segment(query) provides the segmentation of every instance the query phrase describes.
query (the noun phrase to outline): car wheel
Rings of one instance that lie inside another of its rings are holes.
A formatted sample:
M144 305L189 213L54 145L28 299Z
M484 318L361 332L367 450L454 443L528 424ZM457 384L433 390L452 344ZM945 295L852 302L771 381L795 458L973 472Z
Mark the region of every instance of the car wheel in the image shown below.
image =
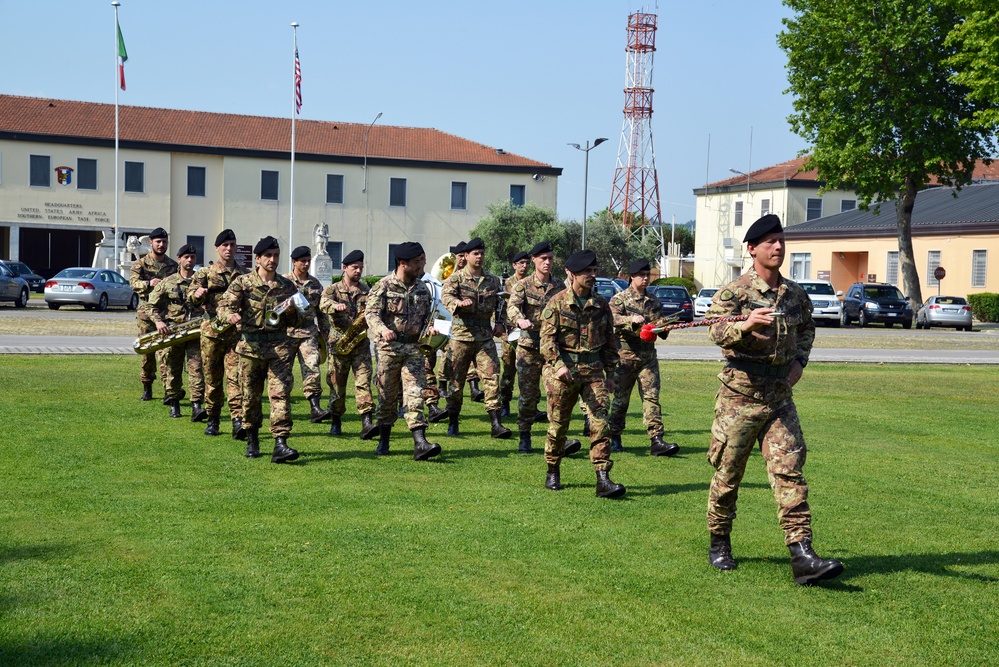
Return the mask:
M61 304L49 302L48 301L47 305L49 309L53 310L57 310L59 309Z
M912 325L912 321L913 320L910 319L903 321L902 325L903 329L911 329Z
M861 328L866 327L868 323L865 311L862 308L858 313L858 324Z
M850 319L845 309L845 308L841 311L840 322L840 326L850 326Z
M139 297L134 292L128 305L128 310L134 311L137 310L138 305L139 301Z
M29 298L29 294L27 288L22 288L18 300L16 300L14 304L16 308L25 308L27 304Z
M96 307L97 311L103 312L107 310L108 304L108 297L106 293L102 293L99 299L99 301Z

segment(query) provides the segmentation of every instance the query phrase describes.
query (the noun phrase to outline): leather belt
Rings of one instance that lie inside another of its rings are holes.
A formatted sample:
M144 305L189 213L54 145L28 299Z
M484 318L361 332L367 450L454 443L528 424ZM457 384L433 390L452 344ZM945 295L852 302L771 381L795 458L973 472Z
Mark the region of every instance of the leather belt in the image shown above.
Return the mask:
M248 343L271 342L280 341L286 339L286 332L282 331L274 331L270 332L243 332L241 335L244 341Z
M647 352L655 350L655 343L638 342L638 343L625 340L620 340L620 348L636 352Z
M590 363L600 361L600 354L597 352L588 352L580 353L564 352L561 354L576 363Z
M791 368L791 364L780 366L742 361L734 360L728 360L726 366L756 376L772 378L788 378Z

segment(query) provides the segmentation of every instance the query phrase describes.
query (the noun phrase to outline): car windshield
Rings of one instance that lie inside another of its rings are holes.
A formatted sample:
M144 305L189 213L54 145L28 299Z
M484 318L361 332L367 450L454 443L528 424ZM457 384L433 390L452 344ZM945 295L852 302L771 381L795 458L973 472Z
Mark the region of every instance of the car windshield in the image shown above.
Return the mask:
M606 298L613 296L616 292L614 285L610 283L598 283L595 287L596 292L600 295Z
M719 290L716 288L705 288L700 290L698 294L698 298L711 298Z
M683 299L688 299L689 297L687 293L683 288L662 286L657 286L655 289L655 293L658 298Z
M806 293L818 295L835 295L832 285L825 283L799 283Z
M93 269L64 269L57 274L54 278L83 279L93 279L97 272Z
M864 290L865 297L874 299L881 298L889 298L901 300L905 298L897 288L892 286L866 286Z
M967 301L961 297L957 297L941 296L936 298L935 303L943 305L966 305Z

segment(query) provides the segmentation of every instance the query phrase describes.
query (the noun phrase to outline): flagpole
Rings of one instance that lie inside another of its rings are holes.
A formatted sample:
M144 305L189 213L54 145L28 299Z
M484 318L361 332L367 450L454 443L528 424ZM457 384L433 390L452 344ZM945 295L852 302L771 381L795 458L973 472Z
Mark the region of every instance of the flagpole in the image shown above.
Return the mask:
M114 8L115 21L114 32L115 54L115 154L114 215L114 246L113 267L117 272L119 260L118 248L119 232L119 108L119 88L120 82L119 78L118 47L118 9L121 3L115 0L111 3Z
M291 257L294 229L294 186L295 136L295 119L299 108L298 97L299 75L298 71L299 65L297 46L297 22L292 22L293 34L293 55L294 59L293 70L293 98L291 118L291 148L290 207L289 236L287 252L289 272L293 271L293 264Z

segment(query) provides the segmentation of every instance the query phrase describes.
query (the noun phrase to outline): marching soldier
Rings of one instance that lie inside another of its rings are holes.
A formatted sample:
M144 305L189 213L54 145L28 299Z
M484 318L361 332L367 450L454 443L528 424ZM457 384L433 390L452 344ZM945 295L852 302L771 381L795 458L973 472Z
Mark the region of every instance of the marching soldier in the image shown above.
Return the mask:
M364 256L361 250L353 250L342 259L343 274L341 280L325 288L320 304L320 310L327 315L331 323L329 343L329 366L327 382L330 388L331 435L340 435L342 431L342 417L346 410L346 393L349 374L353 371L354 383L355 407L362 420L361 433L373 434L377 427L372 421L374 406L370 389L372 370L372 360L369 342L366 335L357 347L347 354L340 354L337 348L339 342L359 317L363 317L370 287L360 279L364 268Z
M796 584L806 585L837 576L844 570L839 560L821 558L812 549L811 512L807 501L808 487L802 472L806 457L806 448L791 390L800 379L812 349L815 328L810 298L797 284L782 277L779 270L785 258L784 234L778 217L770 213L751 225L744 238L753 259L753 268L716 293L706 318L747 315L746 321L715 323L709 329L710 340L721 347L728 364L718 376L722 384L717 395L708 460L715 469L709 492L707 522L710 535L709 564L721 570L735 569L738 563L732 558L730 535L735 517L739 486L752 450L759 441L778 508L778 516L791 556L792 576Z
M596 255L590 250L583 250L566 258L566 269L570 272L571 286L552 297L543 309L540 348L546 362L543 373L548 399L550 420L545 449L545 457L548 468L545 487L554 491L560 490L560 466L573 406L581 396L590 416L590 458L597 474L596 496L616 499L626 493L625 487L612 481L608 475L613 464L610 457L606 407L614 387L613 375L618 357L610 309L605 299L592 290L596 277Z
M320 302L324 288L316 277L310 275L311 251L308 246L299 246L292 251L291 256L293 270L284 276L293 282L309 303L309 307L304 314L302 324L288 330L288 336L294 357L298 357L303 379L303 392L310 405L310 422L319 423L330 417L330 411L322 408L320 403L322 394L321 367L322 347L326 347L330 326L326 314L320 311Z
M240 337L236 327L230 326L220 332L217 327L219 323L216 317L219 301L235 278L248 272L234 260L237 247L236 234L230 229L225 229L216 236L215 245L218 258L215 262L197 271L188 290L188 300L192 307L203 307L208 317L202 324L200 342L205 382L205 409L207 413L207 423L204 433L208 436L218 436L223 402L228 401L232 422L232 439L245 440L246 431L243 425L243 400L239 379L239 357L235 349Z
M516 367L517 341L509 342L505 334L502 338L500 359L502 363L502 373L499 388L501 400L501 417L509 416L511 412L510 406L517 369ZM524 279L528 274L530 251L523 251L515 254L511 258L511 263L514 273L504 282L504 290L507 294L507 299L512 294L517 283Z
M439 444L427 442L425 435L427 424L424 414L425 363L423 354L419 350L419 340L429 320L431 301L430 292L421 279L426 263L426 256L420 243L406 242L398 246L395 253L396 266L394 272L384 277L372 288L364 306L369 338L376 344L378 361L376 378L379 400L377 419L379 428L379 443L375 454L387 456L392 426L398 417L396 405L402 392L406 421L414 439L414 460L426 460L441 453Z
M136 313L138 333L140 337L157 330L148 305L148 298L153 288L164 279L177 272L178 263L167 255L168 241L168 234L163 228L157 227L149 234L150 242L150 251L131 266L129 283L132 289L139 297L140 303ZM148 401L152 399L152 384L156 377L156 367L159 363L161 376L165 375L166 369L162 353L141 355L140 380L144 386L140 401Z
M663 441L664 429L661 416L659 364L654 342L643 342L639 336L639 331L644 324L656 322L662 318L662 307L658 299L647 292L651 266L649 259L637 259L626 268L631 280L629 288L614 295L610 301L615 330L620 348L614 394L608 419L611 435L611 452L622 452L621 435L624 428L632 390L637 381L643 406L643 419L651 443L650 452L652 456L674 456L679 450L678 444ZM665 340L669 332L664 330L658 337Z
M294 283L277 273L280 257L278 240L267 235L254 246L256 266L253 271L235 278L218 305L219 316L237 326L241 337L235 350L239 355L239 375L243 399L247 446L246 458L259 458L259 429L262 424L262 394L266 380L270 405L270 431L275 440L271 461L277 464L296 460L300 453L286 444L293 425L290 408L290 395L293 385L293 361L292 347L287 335L287 328L300 326L304 315L296 306L285 303L299 293ZM285 307L275 326L267 321L267 311L277 310L279 306Z
M183 245L178 252L179 271L155 285L149 297L149 304L156 329L161 335L169 333L171 325L180 324L203 316L203 309L191 306L187 301L187 292L194 274L193 268L196 262L196 250L193 245ZM202 405L204 390L204 382L200 344L197 338L168 347L162 351L165 365L163 376L167 403L170 408L170 418L181 418L179 403L183 395L183 364L186 356L192 405L191 422L201 421L208 416Z
M463 269L457 270L445 281L442 291L443 304L453 315L451 334L452 374L448 399L449 435L459 435L459 416L462 408L464 386L469 366L474 363L485 392L485 407L492 424L491 437L505 439L513 433L500 422L500 405L497 382L499 371L499 362L493 337L505 333L505 302L500 295L501 283L497 276L483 272L484 242L478 237L466 244L467 265Z

